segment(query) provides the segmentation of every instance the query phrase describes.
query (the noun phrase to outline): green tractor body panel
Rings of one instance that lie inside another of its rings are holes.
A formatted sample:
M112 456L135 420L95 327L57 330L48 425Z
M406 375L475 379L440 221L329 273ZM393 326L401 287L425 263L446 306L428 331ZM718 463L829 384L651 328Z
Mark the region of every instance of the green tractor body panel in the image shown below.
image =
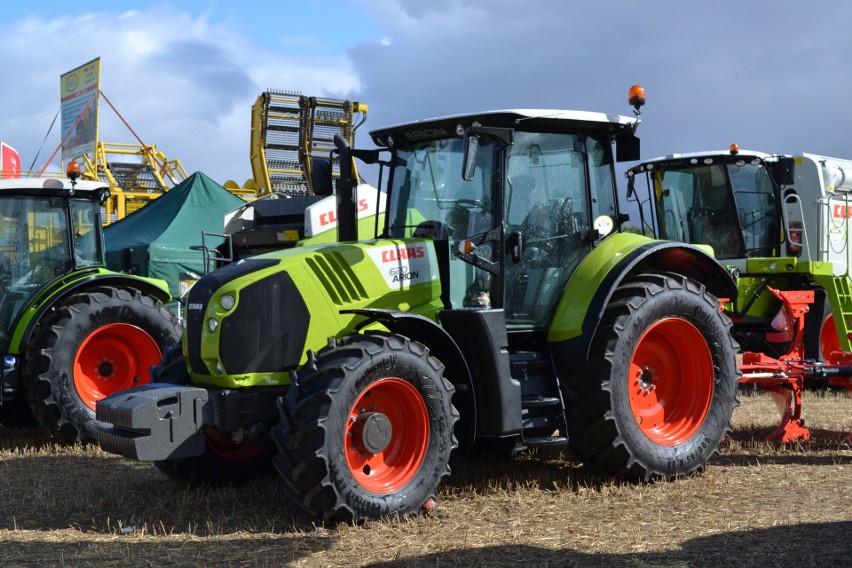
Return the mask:
M555 352L567 347L569 352L575 353L569 345L578 343L584 351L596 329L604 308L609 302L613 292L627 278L644 273L656 273L662 271L680 274L703 283L709 292L721 299L736 297L737 293L734 281L721 265L713 258L710 247L702 247L659 241L631 233L618 233L609 237L587 255L569 281L559 301L547 338Z
M610 273L624 260L625 256L652 241L646 237L627 233L620 233L611 236L591 251L580 264L568 283L556 310L547 338L551 342L566 341L582 334L582 325L593 298L599 291Z
M366 308L411 312L435 320L441 308L441 288L434 242L425 240L379 240L361 243L321 245L288 249L261 255L227 269L236 275L213 292L207 301L203 316L194 314L198 298L209 293L201 286L191 288L187 303L187 321L217 322L212 332L210 325L202 325L198 342L200 366L191 367L193 382L225 388L289 384L289 371L305 363L308 350L319 350L332 337L341 337L353 331L361 317L342 312ZM272 349L281 349L281 341L288 341L287 351L293 354L283 359L266 358L267 366L250 361L235 362L229 318L233 318L239 337L249 337ZM274 322L265 318L255 319L245 315L257 297L247 291L283 275L287 275L287 296L273 301L276 305L270 307L281 318ZM184 334L184 349L190 354L196 344L190 345L192 334ZM307 325L305 331L291 327ZM250 270L239 274L244 265Z
M9 333L9 340L6 352L12 355L21 355L25 350L29 337L42 315L59 301L73 293L84 291L95 286L124 286L141 290L146 294L155 297L164 303L168 302L171 298L166 280L117 273L102 267L92 267L86 269L69 273L34 291L34 295L21 304L20 314L13 323Z

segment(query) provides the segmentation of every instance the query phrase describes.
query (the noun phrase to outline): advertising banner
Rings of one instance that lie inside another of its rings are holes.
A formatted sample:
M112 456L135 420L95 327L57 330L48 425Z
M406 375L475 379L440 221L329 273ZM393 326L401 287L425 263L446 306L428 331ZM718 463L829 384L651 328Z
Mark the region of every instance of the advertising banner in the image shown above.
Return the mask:
M0 178L16 178L20 177L20 160L18 152L13 148L2 142L0 142Z
M98 102L100 66L100 60L97 58L60 76L61 88L61 129L63 170L67 161L86 153L94 155L97 138L98 118Z

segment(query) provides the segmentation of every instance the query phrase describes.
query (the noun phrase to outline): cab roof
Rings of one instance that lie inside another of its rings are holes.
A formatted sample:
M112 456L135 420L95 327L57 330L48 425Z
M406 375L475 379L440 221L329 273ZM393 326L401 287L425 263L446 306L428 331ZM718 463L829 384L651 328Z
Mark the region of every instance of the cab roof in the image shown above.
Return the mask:
M72 188L75 194L93 194L102 190L109 190L109 186L101 181L79 180L72 186L71 179L58 177L23 177L17 178L0 179L0 193L6 193L19 192L31 194L42 192L46 194L68 195Z
M643 161L642 163L629 169L628 174L647 171L659 167L664 167L677 164L690 163L696 165L723 162L732 162L738 160L750 161L753 159L769 160L778 156L757 151L739 150L736 154L732 154L730 150L722 151L707 151L687 153L675 153Z
M467 127L476 122L485 127L501 127L525 130L573 131L582 130L605 131L612 133L627 130L634 130L639 122L638 118L594 112L552 109L506 109L431 118L391 126L369 132L374 143L379 146L388 146L388 135L392 136L394 140L411 142L457 135L457 126Z

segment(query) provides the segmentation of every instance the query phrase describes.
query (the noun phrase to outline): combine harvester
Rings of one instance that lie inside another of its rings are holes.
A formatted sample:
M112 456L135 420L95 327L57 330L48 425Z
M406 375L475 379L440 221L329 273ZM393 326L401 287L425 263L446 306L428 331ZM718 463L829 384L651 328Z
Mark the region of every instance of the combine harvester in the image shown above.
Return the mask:
M852 212L852 161L809 154L783 156L741 151L733 144L729 151L671 155L642 163L628 171L628 199L638 201L642 226L659 238L713 247L716 256L737 281L738 297L723 304L734 325L733 334L743 350L741 383L756 384L777 395L782 414L781 424L768 438L785 442L810 439L810 432L801 418L802 391L807 382L819 381L852 389L852 299L850 219ZM636 189L636 178L644 178L648 192L641 199Z

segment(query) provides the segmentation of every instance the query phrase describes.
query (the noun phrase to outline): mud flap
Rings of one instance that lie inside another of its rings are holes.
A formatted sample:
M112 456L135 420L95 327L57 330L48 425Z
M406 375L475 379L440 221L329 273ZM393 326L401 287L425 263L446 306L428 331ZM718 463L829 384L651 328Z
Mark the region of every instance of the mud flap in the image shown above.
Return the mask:
M205 438L202 431L204 407L208 400L208 391L202 388L157 383L148 384L116 393L97 402L96 417L99 422L98 441L104 451L119 454L127 458L143 461L158 461L199 456L205 451Z

